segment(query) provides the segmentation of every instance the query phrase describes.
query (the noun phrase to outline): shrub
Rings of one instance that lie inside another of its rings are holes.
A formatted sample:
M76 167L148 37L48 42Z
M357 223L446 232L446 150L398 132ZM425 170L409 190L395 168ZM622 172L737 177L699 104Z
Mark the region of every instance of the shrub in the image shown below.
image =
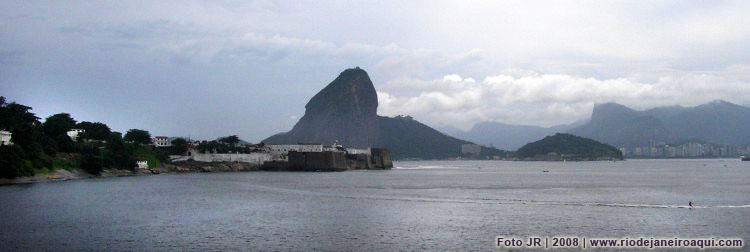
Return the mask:
M9 178L14 178L20 176L30 176L34 174L34 172L31 164L28 160L24 160L24 153L23 149L14 145L9 146L0 146L0 177Z

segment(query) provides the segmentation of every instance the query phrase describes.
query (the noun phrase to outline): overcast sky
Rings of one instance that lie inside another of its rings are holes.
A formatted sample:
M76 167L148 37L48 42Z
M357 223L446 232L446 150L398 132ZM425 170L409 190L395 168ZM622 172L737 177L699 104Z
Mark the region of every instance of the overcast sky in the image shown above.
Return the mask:
M39 118L66 111L80 121L100 121L121 132L134 127L148 130L155 135L182 136L205 139L234 134L254 143L280 131L288 131L302 114L307 101L346 68L359 66L367 70L377 89L380 102L378 113L389 116L407 114L433 127L467 129L477 122L488 121L549 126L588 118L595 103L612 101L639 109L675 104L691 106L717 99L750 105L750 1L324 1L54 1L6 0L0 4L0 95L33 107Z

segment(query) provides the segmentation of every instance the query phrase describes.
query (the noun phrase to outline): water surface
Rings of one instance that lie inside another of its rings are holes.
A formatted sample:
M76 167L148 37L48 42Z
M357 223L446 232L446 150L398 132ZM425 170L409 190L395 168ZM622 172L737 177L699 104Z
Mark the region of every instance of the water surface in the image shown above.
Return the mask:
M278 172L201 173L93 179L0 187L0 242L5 250L83 250L385 250L493 250L495 236L549 236L628 237L647 236L670 237L739 237L750 241L750 163L736 160L632 160L621 162L517 162L495 161L440 161L396 162L397 168L387 171L357 171L328 173ZM693 210L686 207L690 200L697 206Z

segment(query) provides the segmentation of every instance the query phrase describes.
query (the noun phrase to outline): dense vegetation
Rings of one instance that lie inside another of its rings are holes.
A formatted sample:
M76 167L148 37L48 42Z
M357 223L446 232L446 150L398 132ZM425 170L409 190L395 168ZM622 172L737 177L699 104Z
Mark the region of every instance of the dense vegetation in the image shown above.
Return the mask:
M568 156L572 159L591 160L595 160L603 158L611 158L622 159L622 152L616 148L606 144L600 143L594 140L569 134L558 133L552 136L548 136L541 140L527 144L520 148L516 153L518 158L530 158L539 155L546 155L551 152Z
M159 161L166 160L168 150L164 150L145 145L151 142L150 137L147 131L134 129L129 130L124 138L120 132L113 132L106 124L99 122L76 122L68 113L60 113L47 117L43 123L31 111L30 107L13 102L7 103L5 97L0 97L0 129L12 132L12 145L0 146L0 177L11 178L22 176L29 176L39 173L44 173L57 169L81 169L92 174L99 174L104 168L123 169L134 169L136 159L143 159L148 160L150 166L159 166ZM75 140L67 135L68 131L75 128L84 130Z
M242 140L236 135L233 135L225 137L221 137L216 140L212 141L203 141L199 143L196 147L197 150L202 153L250 153L252 150L248 146L242 145L238 145Z

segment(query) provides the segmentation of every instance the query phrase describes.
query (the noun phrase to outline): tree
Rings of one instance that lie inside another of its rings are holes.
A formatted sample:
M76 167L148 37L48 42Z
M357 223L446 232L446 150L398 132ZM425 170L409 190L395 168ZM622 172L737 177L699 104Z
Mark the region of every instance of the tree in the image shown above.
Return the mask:
M187 142L186 140L181 138L177 138L171 142L173 150L173 153L178 154L180 155L185 153L187 150Z
M104 164L111 167L113 166L119 168L134 169L134 161L133 156L135 151L135 147L131 144L125 143L120 132L112 132L107 140L105 151L103 154L104 158Z
M234 148L238 142L239 144L240 140L239 137L236 135L230 135L232 136L223 137L218 139L218 141L224 143L229 144L230 149L234 149Z
M128 130L124 137L124 140L128 142L132 142L143 145L146 145L151 143L151 136L149 132L144 130L135 129L131 129L129 130Z
M29 111L33 108L12 102L8 105L4 97L0 97L0 130L4 129L10 131L12 134L12 139L15 145L19 145L26 152L33 141L41 135L38 131L38 127L40 124L37 117Z
M86 144L82 146L81 152L80 165L83 170L91 174L99 175L103 169L104 159L103 161L102 154L100 149L97 145L91 144Z
M84 121L79 123L78 123L76 127L84 130L81 136L86 139L98 140L103 141L107 140L110 136L111 132L110 128L105 124L100 122L93 122Z
M58 136L67 134L67 132L76 126L76 121L67 113L60 113L48 117L42 125L43 132L48 136L53 138L57 138Z
M57 150L60 152L70 153L75 152L75 144L76 144L71 138L66 135L60 135L56 137L55 142L56 140Z
M0 146L0 177L7 178L14 178L20 176L28 176L33 175L33 169L29 161L24 160L24 151L20 147L15 145L10 146Z
M232 145L234 145L240 142L240 140L238 136L236 135L230 135L232 136L223 137L218 139L218 141L226 143Z

